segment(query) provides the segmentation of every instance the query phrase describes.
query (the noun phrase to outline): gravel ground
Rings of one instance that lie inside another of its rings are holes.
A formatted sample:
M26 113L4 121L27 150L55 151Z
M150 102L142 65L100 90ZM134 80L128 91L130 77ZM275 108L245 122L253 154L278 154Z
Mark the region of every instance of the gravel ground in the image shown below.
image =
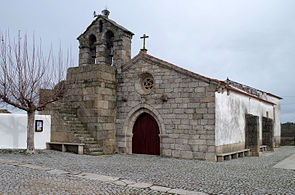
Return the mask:
M295 153L295 147L279 147L275 153L266 153L261 157L248 157L222 162L211 162L192 160L186 160L145 155L127 155L93 156L81 155L51 151L43 151L39 154L31 155L27 155L16 153L10 153L0 152L0 158L38 165L63 170L70 172L85 172L118 177L139 182L151 183L172 188L179 188L194 191L198 191L213 194L295 194L295 170L278 169L272 167L282 160ZM52 186L53 190L58 187L65 189L65 193L73 194L73 192L81 193L85 192L90 193L100 192L103 194L136 194L141 193L145 194L156 193L151 191L142 191L125 187L91 181L82 180L77 178L71 178L64 176L53 177L53 176L41 171L31 170L20 167L16 167L0 164L1 171L0 176L0 191L10 192L15 192L22 186L30 185L33 181L45 184L48 181L52 182L49 187L45 185L39 192L50 192ZM75 188L66 188L67 183Z

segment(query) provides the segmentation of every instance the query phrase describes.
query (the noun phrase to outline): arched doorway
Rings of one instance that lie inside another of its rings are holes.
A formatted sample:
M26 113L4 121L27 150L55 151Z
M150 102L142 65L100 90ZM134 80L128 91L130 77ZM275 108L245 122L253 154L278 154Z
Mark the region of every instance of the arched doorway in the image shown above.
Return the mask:
M160 154L160 142L159 131L159 127L156 121L152 116L147 113L142 113L137 119L135 123L133 128L132 149L132 153L143 154L161 155Z

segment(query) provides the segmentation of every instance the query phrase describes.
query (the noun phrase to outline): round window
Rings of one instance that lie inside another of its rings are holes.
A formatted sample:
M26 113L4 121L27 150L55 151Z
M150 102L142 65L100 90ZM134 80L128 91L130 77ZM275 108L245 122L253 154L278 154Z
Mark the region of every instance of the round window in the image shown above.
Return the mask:
M149 92L153 89L154 85L154 81L152 77L147 77L142 80L142 85L143 89L147 92Z

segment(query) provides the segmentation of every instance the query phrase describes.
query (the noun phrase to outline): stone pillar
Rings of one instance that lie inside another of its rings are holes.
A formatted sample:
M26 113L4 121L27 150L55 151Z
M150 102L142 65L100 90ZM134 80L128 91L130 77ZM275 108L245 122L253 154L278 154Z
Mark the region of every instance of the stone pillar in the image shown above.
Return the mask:
M275 144L274 143L274 129L273 120L265 117L264 117L262 119L262 144L267 146L267 149L271 151L274 151Z
M80 46L79 49L79 66L87 65L89 62L90 56L91 58L90 53L90 48L85 46Z
M259 141L259 117L254 115L246 114L245 118L246 122L245 135L245 142L246 148L249 148L251 152L252 156L258 156L260 155L259 150L260 152Z
M90 57L91 57L90 50L87 40L85 38L81 38L77 40L79 40L80 47L79 45L79 66L87 65L89 62Z
M96 53L95 64L101 64L105 65L106 63L106 58L107 60L106 53L106 45L101 42L97 44L96 49Z
M103 145L103 152L106 154L110 154L114 152L115 140L115 117L116 111L115 113L116 103L116 94L115 75L114 70L112 74L108 72L101 72L103 79L109 79L108 82L101 82L100 86L96 86L96 97L94 101L94 114L95 112L97 122L96 137L97 140L101 140ZM99 67L104 67L107 69L114 68L107 65L102 65Z
M131 58L131 37L125 37L127 36L123 37L122 38L122 39L115 40L114 43L114 50L113 63L116 68L118 73L121 73L122 66L128 62Z

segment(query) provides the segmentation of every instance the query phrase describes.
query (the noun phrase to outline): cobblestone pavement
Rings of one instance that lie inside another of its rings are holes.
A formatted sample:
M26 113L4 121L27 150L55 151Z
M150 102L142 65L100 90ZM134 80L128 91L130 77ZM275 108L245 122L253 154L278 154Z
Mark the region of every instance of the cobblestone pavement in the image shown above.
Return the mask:
M26 194L79 194L161 194L158 192L156 192L149 189L140 189L122 186L109 183L102 182L91 180L83 179L75 177L71 177L66 175L55 175L47 173L44 171L28 169L29 168L18 167L0 164L0 194L21 194L19 193Z
M185 160L145 155L124 155L96 156L79 155L54 151L44 151L39 154L31 155L0 153L0 159L13 160L19 162L32 164L66 171L78 174L82 172L91 173L121 178L139 182L151 183L155 185L201 192L212 194L295 194L295 170L273 168L273 166L282 160L295 153L295 147L279 147L275 153L266 153L261 157L246 157L223 162L211 162L192 160ZM103 182L65 175L53 175L41 170L34 170L24 167L7 165L0 162L0 191L7 192L23 192L25 187L30 192L37 192L41 193L56 192L64 194L85 194L160 194L160 192L153 191L149 188L144 189L140 189Z

